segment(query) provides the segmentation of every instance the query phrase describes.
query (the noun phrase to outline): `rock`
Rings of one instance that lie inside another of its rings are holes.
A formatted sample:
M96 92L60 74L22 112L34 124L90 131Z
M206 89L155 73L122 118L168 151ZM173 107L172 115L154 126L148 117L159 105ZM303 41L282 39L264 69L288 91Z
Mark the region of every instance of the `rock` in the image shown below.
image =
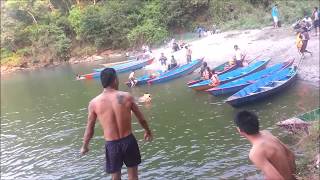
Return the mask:
M28 68L28 62L24 62L18 67L23 68Z

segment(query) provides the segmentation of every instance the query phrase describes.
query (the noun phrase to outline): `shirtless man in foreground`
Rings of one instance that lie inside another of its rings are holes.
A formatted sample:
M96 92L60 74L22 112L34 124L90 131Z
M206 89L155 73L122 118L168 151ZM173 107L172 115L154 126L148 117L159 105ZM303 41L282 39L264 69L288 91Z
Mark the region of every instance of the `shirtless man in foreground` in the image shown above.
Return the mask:
M293 153L289 150L287 146L269 132L267 131L259 131L259 124L258 117L254 114L250 112L246 111L241 111L235 117L234 121L240 134L246 138L252 145L249 155L249 157L253 164L263 172L267 180L292 180L296 179L294 175L295 173L295 158Z
M136 140L132 133L131 122L131 111L135 114L141 126L145 129L144 138L146 140L152 140L152 135L147 122L134 101L134 98L129 93L118 91L118 86L119 84L116 72L113 68L105 68L101 73L101 82L104 89L102 93L96 97L89 103L88 110L88 120L86 129L84 135L83 144L81 150L80 149L82 155L86 154L89 150L88 146L90 140L93 136L96 119L98 118L104 133L106 157L106 172L112 175L112 179L121 179L121 169L124 162L128 169L128 180L134 180L138 179L138 166L141 162L141 158L139 148Z

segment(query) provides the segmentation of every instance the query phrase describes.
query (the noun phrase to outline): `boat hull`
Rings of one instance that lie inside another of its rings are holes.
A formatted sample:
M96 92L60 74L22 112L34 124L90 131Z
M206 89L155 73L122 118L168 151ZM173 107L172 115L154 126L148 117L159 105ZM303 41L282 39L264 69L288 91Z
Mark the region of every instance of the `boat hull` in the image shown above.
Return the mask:
M216 96L222 95L235 93L240 90L249 85L256 82L258 80L271 75L276 72L286 68L292 65L294 61L294 59L289 59L291 60L285 61L286 62L276 64L264 70L253 73L242 78L240 78L229 83L227 83L221 86L207 90L207 92L208 92L213 95Z
M158 77L154 79L148 81L148 84L154 84L166 82L180 77L186 75L190 74L191 73L195 70L201 66L203 59L203 58L198 60L194 60L198 62L192 62L190 63L194 63L191 67L187 68L184 70L179 71L183 66L187 66L189 64L183 65L179 67L173 71L168 72L167 74L165 73Z
M227 103L234 107L238 107L242 105L258 101L259 100L261 100L267 97L269 97L285 89L292 84L294 83L297 78L297 73L295 70L295 74L292 76L282 84L269 90L265 91L264 91L250 95L244 97L238 98L237 99L234 95L230 97L226 100Z
M237 67L238 66L234 65L227 69L220 71L218 71L218 68L222 66L223 66L223 69L227 63L228 64L228 62L226 63L224 63L215 68L214 69L218 75L220 75L231 71L236 69ZM188 82L187 83L188 86L191 85L198 83L204 80L200 78L202 77L199 77L195 79Z
M227 79L220 80L220 84L228 83L229 82L243 77L248 75L259 71L266 68L266 66L268 63L270 59L266 61L258 67L257 67L251 71L245 74L244 74L234 77ZM214 87L216 86L210 86L211 80L207 80L203 81L198 84L195 84L188 87L191 88L194 90L199 91L203 91ZM234 71L232 71L228 73L232 73ZM236 69L235 71L237 71ZM224 75L226 75L225 73Z

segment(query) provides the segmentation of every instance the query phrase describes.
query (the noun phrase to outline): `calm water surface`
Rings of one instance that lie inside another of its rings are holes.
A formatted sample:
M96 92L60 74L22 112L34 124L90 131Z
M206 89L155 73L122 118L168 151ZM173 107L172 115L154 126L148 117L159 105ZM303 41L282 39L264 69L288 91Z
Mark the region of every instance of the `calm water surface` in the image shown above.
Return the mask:
M119 89L130 92L136 97L142 96L146 92L152 93L153 101L151 105L147 106L143 104L139 105L144 113L154 133L154 142L143 144L143 131L135 119L133 127L135 135L139 142L143 161L140 167L140 179L242 179L248 177L258 178L258 172L248 159L249 143L238 135L232 122L232 118L239 109L248 109L254 111L260 116L262 128L271 130L275 134L286 141L285 136L274 124L278 121L319 106L319 89L302 81L298 81L284 92L264 101L237 109L231 107L223 102L226 97L216 97L203 93L194 92L185 86L185 82L196 75L191 75L167 83L153 86L145 86L128 89L122 82ZM95 65L74 65L30 72L24 72L2 77L1 90L1 179L110 179L104 172L104 140L100 125L97 124L94 138L90 141L90 151L88 155L80 157L79 152L86 123L88 101L101 92L100 82L94 80L88 81L74 81L74 74L81 72L90 72ZM124 82L129 74L120 74L120 81ZM125 178L127 177L125 169L122 169Z

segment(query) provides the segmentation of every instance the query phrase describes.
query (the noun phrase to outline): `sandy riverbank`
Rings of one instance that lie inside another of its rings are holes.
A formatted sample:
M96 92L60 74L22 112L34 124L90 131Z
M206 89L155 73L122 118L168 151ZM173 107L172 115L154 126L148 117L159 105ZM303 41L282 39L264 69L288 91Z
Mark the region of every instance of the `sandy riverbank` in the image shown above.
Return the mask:
M190 43L193 53L193 57L205 57L205 61L212 67L216 66L226 61L232 57L233 53L233 46L236 44L246 53L248 57L255 57L261 54L261 57L268 57L272 58L269 65L291 58L295 58L295 65L299 65L300 58L295 45L295 33L289 28L272 29L270 26L262 29L256 30L230 31L218 34L211 35L194 41ZM313 52L313 56L306 55L306 58L302 60L300 67L299 78L313 83L319 86L319 36L313 36L314 32L310 32L311 40L309 41L307 49ZM174 54L180 63L185 63L185 51L183 50ZM154 53L157 58L161 52L168 52L168 50L158 49Z

